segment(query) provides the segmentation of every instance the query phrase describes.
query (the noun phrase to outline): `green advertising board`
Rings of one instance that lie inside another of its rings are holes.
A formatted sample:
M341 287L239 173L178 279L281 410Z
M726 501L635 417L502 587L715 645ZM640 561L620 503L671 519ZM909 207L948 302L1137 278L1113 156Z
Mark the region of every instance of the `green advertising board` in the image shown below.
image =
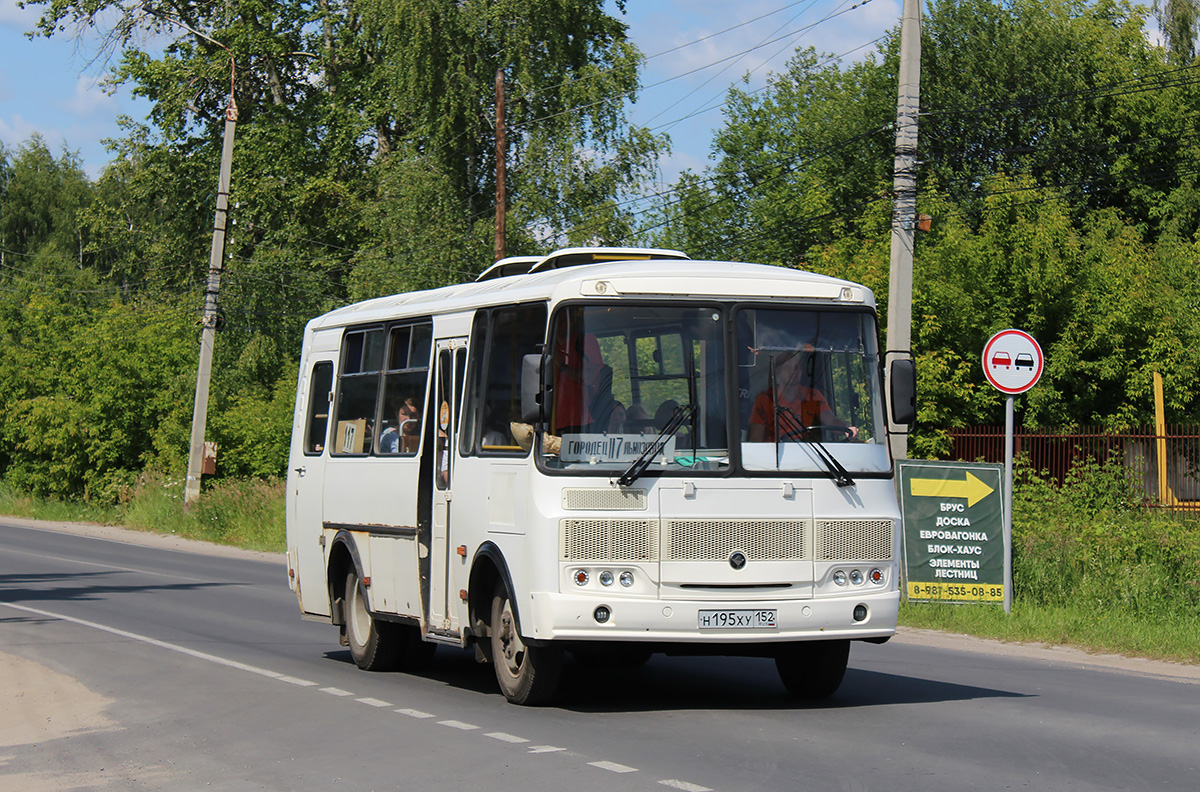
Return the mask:
M903 549L907 598L911 601L1003 602L1005 592L1005 547L1002 481L1003 466L996 464L904 460L899 462L899 482L903 529Z

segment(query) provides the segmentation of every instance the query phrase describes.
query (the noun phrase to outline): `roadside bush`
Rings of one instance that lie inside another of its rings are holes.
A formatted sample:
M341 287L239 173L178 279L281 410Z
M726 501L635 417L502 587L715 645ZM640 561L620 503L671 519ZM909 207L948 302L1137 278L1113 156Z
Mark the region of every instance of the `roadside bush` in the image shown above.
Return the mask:
M1070 606L1094 613L1113 611L1144 618L1169 619L1174 615L1193 614L1200 610L1200 521L1197 517L1141 508L1121 466L1089 464L1076 467L1060 487L1044 481L1023 465L1015 475L1013 513L1014 544L1013 549L1014 601L1045 606Z

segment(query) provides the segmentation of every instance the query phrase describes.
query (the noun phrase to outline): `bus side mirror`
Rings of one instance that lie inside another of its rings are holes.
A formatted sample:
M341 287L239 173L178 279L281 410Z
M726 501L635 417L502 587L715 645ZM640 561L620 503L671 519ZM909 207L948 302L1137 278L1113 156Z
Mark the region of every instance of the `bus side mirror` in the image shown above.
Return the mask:
M888 379L890 390L891 404L893 423L897 424L910 425L916 420L916 383L914 362L910 359L899 359L890 362Z
M542 420L542 354L529 354L523 356L521 370L521 413L523 422L533 424L540 424Z

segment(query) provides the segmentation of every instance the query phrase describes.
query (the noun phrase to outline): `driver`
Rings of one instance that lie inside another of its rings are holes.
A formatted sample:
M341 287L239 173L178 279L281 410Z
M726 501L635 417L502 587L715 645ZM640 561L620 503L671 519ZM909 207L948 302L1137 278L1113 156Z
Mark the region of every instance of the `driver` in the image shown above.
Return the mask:
M837 417L822 393L804 382L805 376L803 363L806 356L812 354L812 345L804 345L805 356L798 350L785 351L775 359L775 383L780 405L787 409L806 428L823 427L843 427L851 440L857 437L858 429ZM775 400L769 388L756 397L750 414L747 438L749 442L774 442L776 438ZM800 430L791 428L792 416L785 413L779 416L778 424L783 437L798 437ZM805 432L801 439L820 439L819 429L811 433Z

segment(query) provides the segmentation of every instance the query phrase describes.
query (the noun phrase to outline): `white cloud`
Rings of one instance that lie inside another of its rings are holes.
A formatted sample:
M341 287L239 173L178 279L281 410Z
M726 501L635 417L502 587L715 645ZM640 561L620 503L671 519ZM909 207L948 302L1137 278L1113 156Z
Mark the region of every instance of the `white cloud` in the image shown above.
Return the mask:
M63 142L63 136L56 130L42 128L35 124L28 121L20 115L15 115L8 119L0 118L0 138L8 147L13 148L25 142L34 134L40 135L51 150L56 151L60 148Z
M62 103L63 109L74 116L85 118L100 115L108 117L115 116L119 111L119 105L115 98L104 90L101 84L103 78L98 76L84 75L78 78L75 85L74 92L70 99Z

